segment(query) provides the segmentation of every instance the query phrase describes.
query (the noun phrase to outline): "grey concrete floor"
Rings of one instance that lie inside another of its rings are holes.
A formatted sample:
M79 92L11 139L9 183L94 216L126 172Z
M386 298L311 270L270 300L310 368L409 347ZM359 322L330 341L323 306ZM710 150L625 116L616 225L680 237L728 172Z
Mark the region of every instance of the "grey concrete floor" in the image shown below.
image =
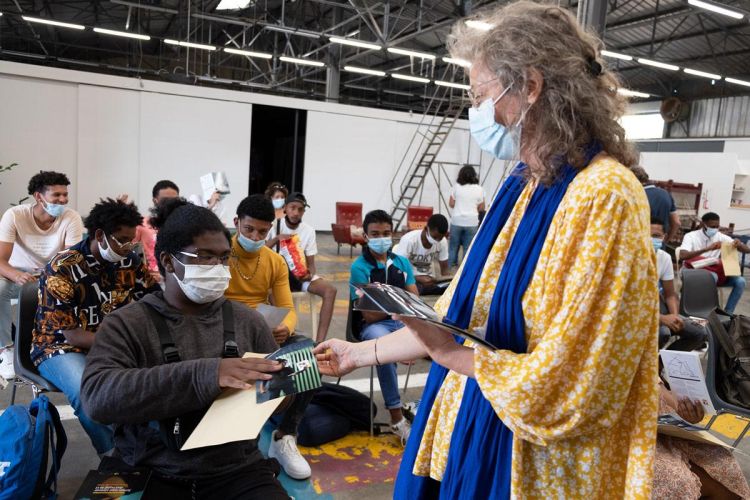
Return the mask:
M337 257L336 246L330 234L323 233L318 235L318 244L320 255L316 259L318 273L333 282L338 290L337 305L329 333L329 338L345 338L346 316L346 301L348 297L348 276L350 263L348 247L341 247L341 255ZM88 471L97 467L99 461L95 452L77 420L65 420L64 425L68 438L68 448L63 461L59 484L60 500L71 499ZM392 497L392 484L380 484L365 487L353 492L337 493L332 496L337 500L385 499ZM739 446L740 452L736 456L746 476L750 479L750 439L745 439ZM386 414L376 379L375 386L375 400L379 407L378 421L387 422ZM27 405L31 398L31 390L27 387L18 387L17 403ZM745 315L750 315L750 293L745 293L736 312ZM310 315L304 311L300 316L298 329L303 332L310 332ZM369 379L370 368L362 368L347 376L348 379ZM421 387L412 387L405 393L403 401L420 399ZM421 360L412 369L412 374L425 374L429 369L429 363ZM10 390L0 391L0 409L6 408L10 400ZM62 394L49 394L50 399L56 405L61 406L69 404ZM407 366L399 365L399 374L406 374ZM354 257L360 252L355 248Z

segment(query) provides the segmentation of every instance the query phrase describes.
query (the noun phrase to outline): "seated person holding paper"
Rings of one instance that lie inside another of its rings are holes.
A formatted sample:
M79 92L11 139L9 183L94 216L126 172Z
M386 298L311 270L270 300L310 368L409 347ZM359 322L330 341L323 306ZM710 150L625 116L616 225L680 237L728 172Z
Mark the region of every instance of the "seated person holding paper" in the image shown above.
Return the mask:
M688 266L698 260L710 258L720 259L722 243L732 243L735 248L744 253L750 253L750 248L737 239L733 239L719 231L720 223L719 215L711 211L702 216L702 223L700 229L685 234L681 247L679 259L685 261ZM724 310L732 315L745 289L745 279L741 276L724 276L722 263L719 260L718 264L712 265L706 268L712 275L718 286L727 286L732 288Z
M291 239L293 235L297 235L301 252L301 258L305 261L307 272L300 276L293 273L291 266L289 273L290 289L295 292L304 291L321 297L322 301L318 331L314 332L316 336L316 342L322 342L326 338L333 314L337 290L330 282L316 274L315 256L318 252L315 229L301 220L309 206L304 195L298 192L290 194L286 199L284 210L285 216L275 221L267 237L267 246L281 254L282 241Z
M416 282L411 265L407 258L391 252L393 223L390 215L382 210L375 210L366 214L363 223L366 244L361 255L352 263L350 281L350 300L357 300L356 288L352 285L374 282L384 283L399 287L418 295ZM378 362L377 373L386 408L390 411L392 431L401 438L403 442L407 442L411 429L410 423L404 418L399 394L396 364L391 363L381 366ZM393 319L385 313L361 311L362 322L360 336L363 341L381 338L404 327L403 323Z
M47 265L39 280L39 300L34 325L31 354L31 359L43 377L51 382L65 394L99 455L110 452L113 446L112 428L98 422L83 410L80 399L81 379L89 351L94 343L103 320L112 312L142 298L145 294L159 289L140 257L133 251L136 228L143 220L135 205L109 199L105 199L94 205L84 223L89 236L69 249L57 253Z
M231 256L229 263L231 278L225 294L228 299L239 301L252 308L256 308L260 304L269 304L269 290L275 306L289 310L285 318L272 332L275 340L280 346L305 337L293 335L297 320L290 289L287 264L282 257L266 246L266 238L274 220L275 215L272 202L263 195L257 194L248 197L240 202L234 222L238 232L231 240ZM294 479L305 479L311 475L310 466L298 450L296 443L297 428L312 397L311 391L298 395L285 413L273 436L269 452L270 457L278 459L287 474Z
M434 260L438 260L440 267L440 273L444 276L449 274L448 260L449 256L448 242L446 238L449 226L447 218L440 214L433 214L428 220L426 226L422 229L416 229L405 234L394 249L395 254L406 257L412 264L418 290L420 295L442 295L445 288L438 286L433 267Z
M254 439L183 451L179 450L202 415L225 388L251 389L256 380L267 380L283 366L272 360L234 357L246 352L269 353L277 348L269 329L258 313L238 303L225 300L224 295L230 276L227 266L231 253L230 236L219 220L210 210L174 198L155 207L150 223L158 232L155 249L165 288L110 314L97 333L97 340L89 353L82 381L81 396L85 410L97 421L115 425L116 457L123 462L122 467L145 467L153 470L147 489L151 498L178 498L211 499L242 498L289 499L276 477L280 470L277 461L264 459ZM226 315L233 319L234 345L224 323Z
M660 313L659 318L659 347L663 348L673 334L680 338L671 344L668 349L687 351L701 348L704 344L706 337L706 332L702 327L694 323L688 318L679 315L679 299L674 286L674 271L671 258L662 248L664 239L664 227L661 219L651 218L651 235L654 248L656 252L657 271L659 286Z
M750 488L737 461L729 450L720 446L659 434L657 438L652 498L662 500L679 500L704 498L729 499L750 498ZM701 422L704 416L703 408L699 401L680 400L668 390L660 380L659 415L675 413L683 419L694 424Z

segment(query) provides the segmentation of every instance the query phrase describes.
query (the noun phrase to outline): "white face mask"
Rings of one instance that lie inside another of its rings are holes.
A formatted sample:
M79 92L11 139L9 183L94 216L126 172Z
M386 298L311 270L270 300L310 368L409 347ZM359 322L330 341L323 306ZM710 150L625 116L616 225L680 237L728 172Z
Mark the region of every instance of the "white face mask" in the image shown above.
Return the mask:
M231 275L228 267L221 264L211 265L190 265L180 262L176 257L172 256L174 260L178 262L184 267L185 271L182 281L173 273L178 284L187 298L193 302L200 304L204 304L212 302L222 297L227 288Z
M426 238L430 245L434 246L439 244L439 242L431 236L431 235L428 229L425 234L426 234Z
M125 259L128 255L121 255L116 252L112 249L111 243L107 239L107 248L103 247L101 242L98 242L99 251L102 258L108 262L112 263L116 263L120 262ZM107 238L105 234L105 239Z

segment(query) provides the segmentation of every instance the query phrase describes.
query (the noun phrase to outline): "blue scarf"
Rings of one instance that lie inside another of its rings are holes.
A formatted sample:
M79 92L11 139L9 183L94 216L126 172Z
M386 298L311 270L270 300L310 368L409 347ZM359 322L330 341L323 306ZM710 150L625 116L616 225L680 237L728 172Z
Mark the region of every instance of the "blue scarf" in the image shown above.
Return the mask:
M467 380L452 436L443 480L439 482L428 477L414 476L412 472L416 457L435 398L448 372L445 368L433 362L419 408L403 457L393 496L398 500L414 500L424 498L483 498L502 499L510 497L513 434L498 417L473 378ZM518 353L526 353L525 321L522 308L522 298L533 274L552 219L569 185L579 170L566 164L559 180L547 187L539 186L535 190L514 237L492 298L485 338L498 348ZM469 325L478 285L487 259L501 230L505 225L525 185L522 173L526 166L520 163L504 183L475 238L444 321L466 329ZM587 161L599 152L601 148L590 148Z

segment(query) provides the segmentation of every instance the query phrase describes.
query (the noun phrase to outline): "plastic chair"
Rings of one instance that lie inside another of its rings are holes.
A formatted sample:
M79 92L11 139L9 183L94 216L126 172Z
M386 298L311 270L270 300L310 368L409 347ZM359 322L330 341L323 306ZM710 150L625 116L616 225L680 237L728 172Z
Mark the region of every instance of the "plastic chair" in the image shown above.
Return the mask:
M718 296L717 287L709 271L701 269L683 269L681 274L682 280L682 284L680 304L680 314L687 316L692 316L707 319L711 312L720 307Z
M336 202L336 222L331 224L332 232L334 240L337 244L337 255L340 255L340 249L342 244L346 244L350 245L350 258L353 258L353 249L355 245L364 245L364 238L352 235L351 230L351 226L362 227L362 203L350 202Z
M721 353L721 346L716 338L710 322L706 327L708 334L708 345L707 366L706 383L709 395L713 405L717 412L708 422L706 429L710 429L713 424L719 415L727 413L750 419L750 410L732 404L722 399L717 390L717 381L721 379L722 375L719 371L719 357ZM738 445L750 429L750 421L748 421L745 427L733 444L734 448Z
M407 230L410 231L417 229L423 229L427 224L428 219L433 215L433 207L425 206L407 206Z
M17 379L21 379L19 383L30 384L34 399L43 392L61 392L57 387L42 376L32 362L30 354L34 325L38 302L38 280L23 285L19 294L16 337L15 341L14 362ZM11 406L15 401L16 391L18 382L13 385L11 400Z

